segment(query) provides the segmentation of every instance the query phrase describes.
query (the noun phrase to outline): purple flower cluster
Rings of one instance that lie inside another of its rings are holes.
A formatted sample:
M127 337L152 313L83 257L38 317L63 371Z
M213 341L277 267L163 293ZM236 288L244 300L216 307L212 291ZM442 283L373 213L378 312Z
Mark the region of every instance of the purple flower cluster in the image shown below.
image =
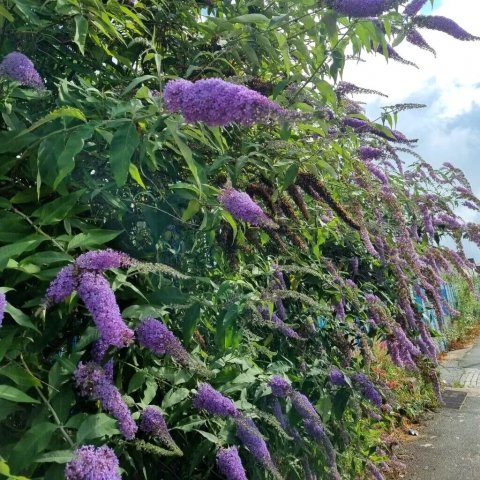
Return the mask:
M74 377L76 385L82 395L86 396L95 401L99 400L102 404L103 409L112 415L117 421L122 434L128 441L134 438L138 428L133 419L130 412L119 391L113 384L110 378L102 367L92 362L84 363L80 362L77 367L74 373Z
M389 7L389 3L385 0L335 0L332 6L335 11L343 15L358 18L375 17L382 14Z
M406 37L406 40L410 43L420 48L428 51L436 55L436 54L435 50L431 47L421 34L415 29L411 29L408 33Z
M449 35L459 40L466 41L471 41L480 40L480 37L471 34L460 27L457 23L450 19L442 16L417 16L414 18L414 22L418 27L440 31Z
M6 305L6 297L4 293L2 292L0 292L0 326L1 328L4 317Z
M76 259L75 263L78 268L86 270L104 271L108 269L119 268L126 268L132 264L132 259L125 253L109 249L104 250L90 251L81 255Z
M231 416L235 417L239 415L239 413L232 400L224 396L207 383L202 383L199 387L197 392L193 400L193 406L197 409L204 410L213 415L217 415L223 417Z
M378 407L382 406L382 398L380 394L375 387L370 379L363 373L359 372L352 377L355 382L358 386L363 397L371 402Z
M334 307L336 319L340 321L344 321L346 317L345 308L345 303L344 299L341 299Z
M384 185L388 185L389 184L389 180L387 176L379 167L375 165L370 161L365 161L365 165L369 172L371 173L381 181Z
M241 192L232 188L227 188L221 191L218 198L223 207L237 219L251 224L257 226L276 227L275 223L265 214L260 206L245 192Z
M372 243L370 239L370 235L365 227L360 228L360 237L362 240L367 250L373 257L378 258L379 258L379 255Z
M292 390L290 383L282 377L275 375L270 379L269 384L272 390L272 394L277 397L286 397Z
M456 218L450 215L445 213L440 213L434 220L434 224L437 225L444 225L453 230L461 230L463 227L462 223Z
M104 342L110 345L120 348L128 346L132 343L134 335L133 331L126 325L121 316L120 310L116 300L115 295L111 288L109 283L102 274L91 271L83 271L79 277L77 290L80 297L90 312Z
M237 447L231 447L229 448L222 448L218 451L216 459L219 472L224 475L227 480L247 480L247 476L239 455Z
M295 330L287 326L279 316L275 313L272 314L271 319L268 309L261 307L260 306L258 310L260 314L261 314L265 321L271 321L282 334L288 338L291 338L299 340L302 339Z
M67 463L65 470L65 476L66 480L121 480L121 476L119 472L119 462L113 450L106 446L97 447L90 445L80 447L74 453L74 457L71 461Z
M405 59L398 54L398 53L391 45L387 44L386 47L386 51L388 58L403 64L413 66L417 68L419 67L414 63ZM384 50L381 44L377 49L378 54L379 53L384 54ZM403 140L397 138L396 140L400 142ZM394 132L392 131L393 135L395 136Z
M145 317L136 330L136 335L140 344L154 353L159 356L168 354L180 363L185 366L190 363L190 357L188 353L181 344L178 338L161 322L151 317Z
M429 0L413 0L405 7L404 14L410 16L415 16L427 2Z
M398 366L410 369L416 369L415 358L420 355L420 350L408 339L403 330L398 326L394 331L394 339L388 342L388 346L391 357L394 363Z
M286 116L287 112L276 103L259 93L244 86L230 83L220 79L214 78L191 82L184 80L168 81L164 91L164 99L166 108L170 112L181 112L188 123L203 122L211 126L222 126L236 123L248 126L257 123L264 123L271 119Z
M342 387L347 385L345 374L342 372L337 368L332 368L329 373L328 376L329 380L333 385L340 386Z
M235 419L236 429L236 435L239 439L249 450L252 455L269 471L276 472L276 469L271 458L266 442L252 419L247 417L239 417Z
M384 156L384 151L382 149L366 145L363 146L362 146L358 149L358 153L361 159L365 161L371 160L378 159Z
M62 268L50 285L47 291L46 300L47 305L50 304L60 303L64 300L76 290L78 282L73 265L67 265L66 267Z
M169 432L169 430L164 418L159 409L153 406L148 406L142 413L139 426L140 430L155 437L160 439L163 442L168 445L174 445L174 442Z
M12 52L5 56L0 64L0 76L6 76L23 85L37 89L44 89L44 84L32 61L25 55L19 52Z

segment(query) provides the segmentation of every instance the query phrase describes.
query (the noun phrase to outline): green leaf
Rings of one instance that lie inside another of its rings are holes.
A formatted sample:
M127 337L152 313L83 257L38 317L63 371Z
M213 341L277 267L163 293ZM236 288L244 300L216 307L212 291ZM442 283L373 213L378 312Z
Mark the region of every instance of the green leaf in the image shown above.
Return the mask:
M73 107L66 106L57 109L49 113L44 117L36 122L29 128L20 134L21 136L25 133L30 132L39 127L56 119L66 117L75 118L84 122L88 121L80 109Z
M162 408L165 409L175 405L180 402L184 400L189 396L190 392L187 388L181 388L179 389L171 389L165 396L162 402Z
M83 421L78 430L77 435L77 443L82 444L86 440L104 437L104 436L109 437L119 433L116 420L115 420L103 413L100 413L95 415L90 415Z
M71 134L66 143L63 150L60 153L57 158L57 163L58 173L53 184L53 188L56 189L63 179L72 172L75 166L75 156L81 152L84 146L85 141L92 136L94 130L92 126L86 125L77 129Z
M134 152L139 144L140 140L135 126L133 122L128 122L115 131L111 144L109 161L113 176L118 187L123 186L126 182L130 167L130 163Z
M18 242L0 247L0 272L6 267L9 260L17 257L24 252L31 250L35 248L41 243L45 240L45 238L34 236L34 238Z
M10 22L14 22L14 18L11 14L6 8L1 5L0 6L0 16L4 17L5 18ZM3 28L5 28L4 26Z
M239 23L243 24L254 23L256 24L261 23L267 23L271 20L269 18L262 14L254 13L250 14L247 14L235 17L235 18L230 19L230 22L235 23Z
M222 443L221 439L214 435L208 432L199 430L196 430L197 432L211 442L215 444L222 444Z
M93 229L86 232L75 235L68 245L68 250L72 250L78 248L89 249L93 247L101 246L117 237L122 232L110 230Z
M129 173L133 180L143 188L145 189L146 188L142 178L141 177L139 170L135 164L134 163L130 163L129 168Z
M66 218L74 207L75 207L85 190L80 190L78 191L58 198L48 203L43 205L32 213L32 217L38 218L39 225L53 225Z
M8 365L0 368L0 375L4 376L11 379L14 382L21 387L41 386L40 380L35 377L24 369L20 367L12 365Z
M64 464L69 462L73 457L73 452L69 450L57 450L55 451L51 451L37 457L35 461L37 463L55 463Z
M147 376L146 372L142 371L137 371L131 378L127 389L127 393L129 394L141 388L145 382Z
M0 398L6 400L18 403L33 403L37 404L41 402L31 397L20 390L14 387L6 385L0 385Z
M196 328L201 314L201 309L199 303L195 303L185 311L183 322L183 336L185 343L189 343Z
M145 75L140 77L139 77L130 82L130 83L123 92L121 96L124 96L132 90L138 85L146 81L155 79L156 77L153 75Z
M20 310L8 303L5 310L13 319L17 324L22 326L33 330L40 333L36 326L33 324L28 316Z
M77 45L82 55L84 55L85 51L85 44L88 32L89 25L87 19L81 15L77 15L74 17L76 28L74 39L74 41Z

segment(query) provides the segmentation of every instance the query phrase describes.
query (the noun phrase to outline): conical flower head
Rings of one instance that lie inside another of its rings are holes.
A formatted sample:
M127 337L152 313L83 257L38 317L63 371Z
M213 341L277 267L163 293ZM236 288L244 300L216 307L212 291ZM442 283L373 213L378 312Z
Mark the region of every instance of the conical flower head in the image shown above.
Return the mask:
M262 209L247 193L231 188L226 188L220 192L219 197L218 196L220 202L228 212L232 214L236 219L241 220L256 226L275 227L275 223L264 213Z
M418 27L435 30L445 33L461 41L473 41L480 40L480 36L475 36L466 31L451 19L441 16L435 16L417 16L414 18L414 22Z
M90 445L80 447L74 453L74 458L66 465L65 472L65 476L66 480L121 480L121 476L119 472L119 461L112 449L106 446L97 447Z
M44 84L32 61L25 55L19 52L12 52L4 57L4 58L0 64L0 76L5 76L26 86L38 89L44 89Z
M217 456L217 463L218 469L221 474L225 476L226 480L247 480L246 473L241 461L238 451L237 447L232 447L228 448L222 448L218 451Z

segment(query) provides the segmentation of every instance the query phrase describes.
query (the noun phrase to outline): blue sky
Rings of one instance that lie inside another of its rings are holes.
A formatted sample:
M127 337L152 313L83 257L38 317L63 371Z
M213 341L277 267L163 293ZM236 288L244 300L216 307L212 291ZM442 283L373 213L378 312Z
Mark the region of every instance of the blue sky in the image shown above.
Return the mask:
M367 113L372 118L378 117L380 106L407 102L428 104L426 109L400 113L398 128L411 138L419 138L417 150L427 161L436 166L448 161L464 170L476 194L480 197L480 42L461 42L439 32L423 31L424 37L437 52L437 57L404 42L395 49L404 57L420 66L419 70L394 62L387 63L380 55L369 55L364 63L349 63L343 79L363 87L375 89L389 95L388 99L365 96L360 99L367 102ZM473 34L480 36L480 0L435 0L434 14L449 17ZM480 213L465 209L458 211L465 220L480 222ZM466 244L467 254L480 262L480 250L476 245ZM433 13L429 2L421 12L425 14Z

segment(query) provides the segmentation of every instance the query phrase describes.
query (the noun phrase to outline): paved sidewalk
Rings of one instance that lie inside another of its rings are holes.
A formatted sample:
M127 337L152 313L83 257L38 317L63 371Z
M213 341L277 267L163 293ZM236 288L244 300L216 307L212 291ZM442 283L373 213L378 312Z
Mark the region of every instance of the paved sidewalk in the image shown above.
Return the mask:
M433 415L419 431L420 435L404 446L404 453L401 457L402 461L407 464L407 472L401 477L407 480L480 480L480 338L471 348L450 352L442 363L441 370L442 383L448 388L447 395L451 397L459 396L460 400L454 408L446 406ZM466 397L463 401L464 393Z

